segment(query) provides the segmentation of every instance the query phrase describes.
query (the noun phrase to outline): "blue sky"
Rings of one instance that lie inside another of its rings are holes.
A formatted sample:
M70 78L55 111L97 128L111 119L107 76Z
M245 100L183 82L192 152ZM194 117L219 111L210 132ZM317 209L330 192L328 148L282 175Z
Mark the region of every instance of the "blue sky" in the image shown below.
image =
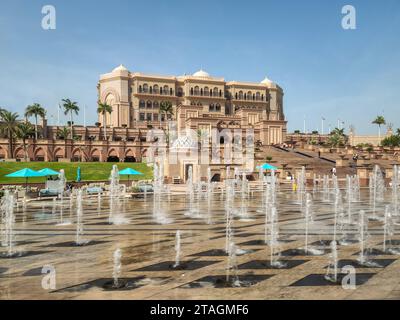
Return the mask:
M396 128L400 126L399 108L400 88L400 0L384 0L340 1L336 0L236 1L197 1L181 0L124 1L72 0L66 1L2 0L0 4L0 106L20 112L30 103L39 102L49 110L49 115L56 116L56 107L62 98L71 98L87 109L87 124L96 122L96 86L99 75L108 72L121 63L133 71L171 75L191 74L201 68L216 76L223 77L227 80L260 81L266 76L280 84L285 91L284 105L290 131L303 128L303 120L305 115L308 131L320 129L322 116L326 118L325 128L336 125L338 118L344 120L346 129L352 123L359 134L377 133L377 128L370 123L375 116L382 113ZM348 31L341 28L341 8L348 3L356 7L357 13L357 29ZM42 5L53 4L57 11L57 30L46 31L41 28ZM83 122L82 114L76 122Z

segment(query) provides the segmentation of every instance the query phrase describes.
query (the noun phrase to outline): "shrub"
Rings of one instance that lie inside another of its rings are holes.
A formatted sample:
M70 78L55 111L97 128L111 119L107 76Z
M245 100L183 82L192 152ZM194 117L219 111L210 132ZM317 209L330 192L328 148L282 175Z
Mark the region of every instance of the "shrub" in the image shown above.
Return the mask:
M381 141L381 145L385 147L399 147L400 145L400 135L394 135L387 137Z

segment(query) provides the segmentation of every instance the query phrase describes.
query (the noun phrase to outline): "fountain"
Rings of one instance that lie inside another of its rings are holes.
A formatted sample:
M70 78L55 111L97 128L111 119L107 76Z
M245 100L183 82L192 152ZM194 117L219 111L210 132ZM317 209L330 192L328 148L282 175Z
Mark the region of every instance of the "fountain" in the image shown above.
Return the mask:
M323 178L323 202L329 202L330 198L329 196L330 188L330 184L329 177L328 175L324 175Z
M312 206L311 194L307 192L306 196L304 212L305 230L305 241L304 252L307 254L316 255L320 255L324 254L324 252L320 250L314 248L310 248L309 245L309 226L313 221L313 214L311 206Z
M180 264L181 248L181 234L180 230L177 230L176 232L175 249L176 254L175 257L175 263L173 266L173 268L177 268Z
M80 188L77 194L77 195L76 203L77 201L76 208L76 219L77 217L76 226L76 237L75 244L79 246L85 245L89 242L85 240L81 240L84 233L83 226L83 216L82 195L82 191Z
M270 242L269 240L270 248L270 266L273 268L283 268L287 265L279 261L280 256L279 247L278 249L279 243L279 231L277 222L278 218L276 207L272 207L271 209L270 222Z
M160 167L156 164L154 164L153 173L154 177L153 192L153 217L156 223L163 224L168 224L172 222L166 215L164 211L162 210L161 205L161 197L164 186L163 180L164 175L162 169L163 171L163 167L161 164Z
M378 165L375 165L372 175L370 177L369 187L370 189L370 198L372 202L372 215L371 220L381 220L377 215L377 202L380 202L384 200L385 184L385 183L382 172Z
M115 250L113 254L113 275L112 273L113 279L113 287L115 288L119 288L120 286L119 277L120 279L121 273L121 264L122 252L120 248L119 248Z
M100 191L97 195L97 213L99 217L101 213L101 194Z
M400 255L400 250L396 248L391 247L387 247L388 244L392 244L392 237L394 236L395 232L395 224L393 220L393 216L390 210L390 206L386 204L385 211L383 230L383 252L389 254Z
M392 200L393 216L398 217L399 215L399 192L400 174L399 169L397 165L393 165L393 173L391 181L392 195Z
M360 210L359 219L359 234L360 252L359 256L357 260L360 265L368 267L380 267L380 265L370 260L368 256L369 249L368 248L369 241L368 224L368 219L365 218L365 212L364 210Z
M300 173L298 174L297 181L297 198L300 205L303 206L304 196L304 195L306 192L306 176L305 167L303 166Z
M327 273L326 271L325 279L331 282L336 283L338 282L338 256L337 245L336 241L332 241L330 245L331 249L330 260L330 262L327 268Z
M237 249L235 244L232 240L229 244L228 249L227 267L226 278L226 283L234 287L240 287L240 282L238 276L237 256L236 255ZM232 281L231 278L231 274L232 276Z
M116 165L113 165L111 172L110 179L109 193L110 197L110 204L109 221L110 225L114 222L113 219L114 213L118 212L118 206L119 200L118 202L119 196L119 173L118 169Z
M2 246L7 247L6 257L12 257L16 253L14 249L14 226L15 222L14 207L15 203L14 194L7 190L6 190L2 199L1 200L2 224L3 222L2 237Z

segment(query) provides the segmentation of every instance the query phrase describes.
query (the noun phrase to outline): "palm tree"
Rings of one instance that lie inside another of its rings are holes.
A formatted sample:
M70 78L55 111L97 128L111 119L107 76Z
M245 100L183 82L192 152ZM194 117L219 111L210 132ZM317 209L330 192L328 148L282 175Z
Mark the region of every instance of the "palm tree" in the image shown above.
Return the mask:
M66 116L69 112L70 116L70 129L71 139L73 139L73 114L74 112L77 116L78 114L80 109L77 103L78 102L73 102L69 99L62 99L63 103L64 113Z
M164 114L166 119L168 116L169 115L173 115L173 107L171 102L169 101L162 101L160 104L160 108L159 108L161 115ZM161 120L162 120L160 116L160 129L161 127Z
M107 113L111 114L113 110L111 106L106 103L107 102L101 103L99 100L98 105L97 112L103 116L103 122L104 136L104 140L107 140L106 131L106 115Z
M8 139L9 144L9 148L8 152L9 154L9 158L13 158L13 151L14 143L13 145L14 135L16 132L19 121L18 119L19 117L18 113L14 113L3 109L0 112L0 120L3 122L0 122L0 128L5 134L5 135Z
M67 127L63 127L63 128L58 130L57 133L57 138L59 139L66 140L68 137L70 133L70 131Z
M35 117L35 138L37 141L38 137L38 119L39 115L42 119L44 118L46 114L46 110L39 104L37 103L35 103L32 105L27 106L27 107L24 114L26 118L33 116Z
M16 132L16 136L17 138L22 140L23 147L24 151L24 158L26 162L28 158L28 156L26 140L27 139L31 138L34 134L35 136L36 131L30 123L25 123L23 122L18 124Z
M377 124L379 129L378 128L379 139L381 136L381 125L385 125L386 123L386 121L384 117L382 116L377 116L377 117L373 122L372 120L372 124Z
M171 102L169 101L162 101L160 104L160 128L164 130L161 125L161 115L163 114L166 116L163 118L168 119L168 115L173 115L173 107ZM169 131L169 126L167 123L166 138L165 140L168 145L169 143L170 138Z
M338 147L346 143L347 138L344 132L344 128L340 129L339 128L335 128L330 134L328 142L332 147Z

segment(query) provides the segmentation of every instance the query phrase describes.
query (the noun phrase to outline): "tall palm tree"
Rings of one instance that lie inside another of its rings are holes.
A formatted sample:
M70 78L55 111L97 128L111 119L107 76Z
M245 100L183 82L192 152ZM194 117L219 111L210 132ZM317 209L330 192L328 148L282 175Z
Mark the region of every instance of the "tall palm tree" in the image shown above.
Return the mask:
M33 116L34 116L35 120L35 138L37 141L38 137L38 119L39 115L42 119L46 116L46 111L39 103L35 103L31 105L28 105L25 111L25 114L24 114L26 118Z
M160 128L164 130L162 127L161 122L162 118L161 115L163 114L165 115L165 119L168 119L168 115L173 115L173 107L171 102L169 101L162 101L160 104ZM169 126L167 123L166 138L165 140L168 145L169 143L170 137L169 130Z
M380 139L381 136L381 125L385 125L386 123L386 121L384 117L382 116L377 116L377 117L373 122L372 120L372 124L374 124L378 125L378 133Z
M106 115L107 113L111 114L113 110L111 106L106 103L107 102L101 103L99 100L98 105L97 112L103 116L103 122L104 136L104 140L107 140L106 125Z
M165 119L167 119L168 115L173 115L173 107L171 102L169 101L162 101L159 108L161 115L163 114L165 115ZM161 126L161 116L160 118L160 128Z
M23 122L18 124L16 132L16 136L17 138L22 140L23 147L24 151L24 158L26 162L28 158L27 146L26 139L28 139L35 135L36 131L30 123L25 123Z
M14 136L16 132L19 121L18 119L19 117L18 113L15 113L2 109L0 113L0 128L8 139L9 145L8 151L9 155L9 158L13 158Z
M78 114L80 109L77 103L78 102L73 102L69 99L62 99L63 103L64 113L66 116L69 112L70 118L70 129L71 139L73 139L73 114L74 112L77 116Z

